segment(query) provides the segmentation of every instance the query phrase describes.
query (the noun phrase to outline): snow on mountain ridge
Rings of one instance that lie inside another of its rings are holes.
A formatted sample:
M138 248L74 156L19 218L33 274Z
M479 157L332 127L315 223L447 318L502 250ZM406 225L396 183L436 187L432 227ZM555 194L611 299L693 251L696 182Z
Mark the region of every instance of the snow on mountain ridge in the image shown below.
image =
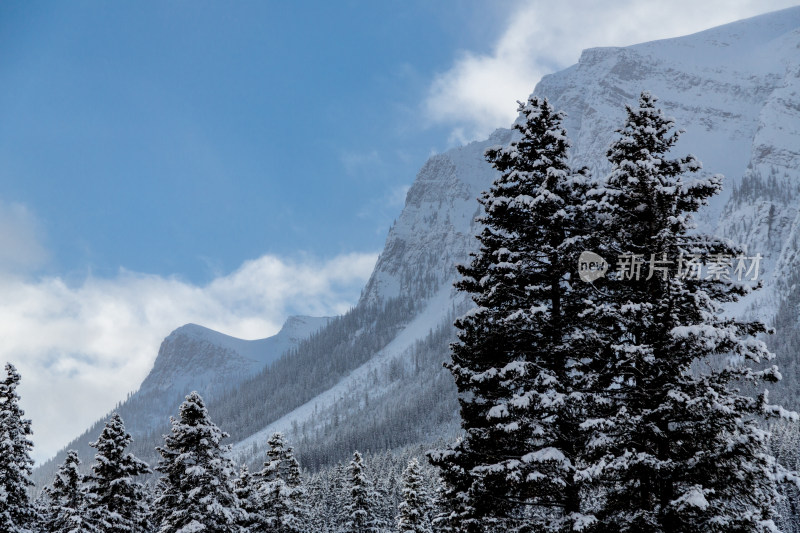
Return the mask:
M714 69L720 65L738 61L739 71L756 76L767 74L773 70L772 61L785 62L792 60L786 49L781 50L782 44L790 34L797 32L800 27L800 6L795 6L718 26L684 36L640 43L626 48L642 52L646 52L662 59L668 58L672 63L681 63L689 69ZM771 49L782 53L775 54L770 60L763 61L764 49ZM698 49L702 54L691 54Z
M575 166L588 166L596 180L609 172L605 152L624 117L624 105L634 103L643 89L656 94L665 110L685 132L675 153L694 153L709 172L726 175L725 189L697 218L702 230L716 232L727 223L720 220L733 188L739 184L748 166L769 152L753 153L755 140L774 132L762 117L769 102L793 71L793 57L800 41L800 6L716 27L686 36L626 46L585 49L576 65L543 78L533 93L548 97L556 108L566 111L565 125L573 143L572 153ZM475 215L479 213L476 197L490 186L497 173L484 161L483 152L491 145L509 143L516 133L500 128L487 141L475 142L434 156L426 162L409 191L406 206L387 237L386 244L361 299L372 301L404 295L432 294L440 285L453 283L456 264L468 260L469 253L477 248ZM781 141L773 140L771 146L776 147Z
M194 389L202 390L205 395L214 396L238 382L256 373L329 322L329 317L320 318L301 316L289 317L279 332L271 337L255 340L243 340L194 324L187 324L176 329L163 341L152 370L144 380L139 390L142 394L152 391L158 391Z
M797 245L790 242L797 213L792 203L755 195L745 203L732 199L733 193L755 179L778 177L791 191L800 188L800 149L797 64L800 53L800 6L725 25L688 36L644 43L622 48L597 48L584 51L577 65L543 78L533 93L548 97L555 107L568 113L565 125L573 143L572 152L576 165L588 165L597 180L609 171L604 153L624 118L624 104L634 104L642 89L657 95L666 114L675 118L677 126L685 131L674 151L678 154L692 153L704 164L704 172L724 174L724 189L696 217L701 231L716 233L746 245L750 253L763 254L762 275L768 287L748 299L749 310L766 319L774 313L779 299L773 291L796 256Z

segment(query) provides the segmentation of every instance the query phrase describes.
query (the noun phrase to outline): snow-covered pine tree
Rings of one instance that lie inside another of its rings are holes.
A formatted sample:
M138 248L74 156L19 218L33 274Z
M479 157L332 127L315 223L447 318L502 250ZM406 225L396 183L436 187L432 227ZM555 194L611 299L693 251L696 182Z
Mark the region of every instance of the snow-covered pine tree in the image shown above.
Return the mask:
M344 500L344 487L345 468L340 462L333 467L326 468L311 475L307 485L308 489L307 493L308 501L309 517L306 528L309 531L323 533L339 532L341 528L342 504Z
M19 406L19 396L16 390L22 378L13 365L9 363L5 365L6 377L0 384L0 531L7 533L20 533L32 531L38 519L36 509L28 494L28 488L33 486L30 476L32 472L33 461L30 456L33 445L29 437L32 435L31 421L23 418L24 412Z
M451 370L458 388L464 438L451 449L431 453L432 462L441 467L442 480L448 485L454 522L464 531L535 529L539 531L559 531L582 519L579 486L573 481L574 461L580 445L584 355L572 341L582 335L578 317L588 287L571 279L581 251L586 227L583 205L588 179L585 170L573 171L569 166L568 141L562 122L564 116L543 99L533 96L519 108L521 116L514 127L522 136L507 147L487 149L486 158L501 174L479 200L485 211L479 249L468 266L459 266L462 278L455 286L471 294L477 307L456 321L459 341L453 344Z
M165 435L165 445L156 449L162 456L156 470L164 474L159 481L158 495L153 505L153 520L159 533L189 532L226 533L239 533L242 512L237 500L233 484L234 470L233 465L226 455L227 447L221 444L222 439L228 437L210 419L204 401L197 392L191 392L180 407L179 419L172 418L171 434Z
M376 497L372 486L365 474L362 455L356 450L348 469L348 489L349 497L345 507L345 521L342 531L346 533L377 533L381 532L381 526L374 514L375 501Z
M398 507L397 528L398 533L433 533L428 515L429 503L418 461L412 458L403 474L402 481L402 500Z
M339 531L347 519L345 506L341 503L348 501L349 497L348 465L338 462L332 474L331 483L327 492L325 501L327 514L329 515L330 521L335 527L334 530Z
M457 502L453 487L441 481L438 484L430 513L432 529L436 533L454 533L456 530L455 518L457 514L454 509L453 504Z
M754 337L768 330L762 323L726 318L721 305L735 300L748 291L746 286L712 270L699 271L688 268L695 263L728 263L743 252L726 240L693 232L692 214L721 189L721 176L690 178L701 166L692 156L669 158L680 132L673 130L673 123L655 105L656 99L645 91L636 107L627 107L627 121L607 153L613 169L604 184L590 193L590 207L598 211L605 253L615 253L620 269L596 284L603 295L584 316L593 326L593 334L603 341L594 407L595 419L583 426L590 432L587 463L577 477L595 482L603 504L597 515L596 531L626 532L756 532L777 531L773 521L778 481L796 478L793 473L780 468L764 447L768 433L759 426L760 416L795 416L768 403L766 393L755 399L741 394L737 388L742 381L757 385L779 379L776 367L756 372L749 365L773 358L764 343ZM642 274L636 279L635 258L643 258Z
M302 482L299 465L292 448L287 446L282 433L274 433L267 443L271 448L267 451L269 459L257 476L259 496L262 502L262 513L271 531L283 533L298 533L303 531L305 522L307 518L306 494Z
M770 451L780 463L796 471L800 471L800 456L798 452L800 448L800 424L783 421L770 424L769 430L771 434L769 443ZM800 488L793 485L786 485L779 488L783 497L779 503L778 511L781 518L777 522L781 533L800 533Z
M288 492L289 511L284 517L282 521L287 532L288 533L300 532L305 531L309 515L307 491L301 474L299 461L296 459L293 447L287 447L283 460L286 465L286 485Z
M97 441L88 444L97 450L91 472L85 479L87 519L100 533L143 533L150 530L149 518L150 510L147 506L147 500L143 484L134 479L138 476L152 473L150 467L145 463L126 451L132 441L131 436L126 430L120 414L114 413L106 423Z
M261 520L261 499L258 494L253 477L250 473L246 465L243 465L234 484L235 492L241 508L243 512L240 514L239 525L246 531L250 532L265 531L269 529L268 525Z
M83 477L79 471L80 460L76 451L69 450L51 485L43 490L42 505L41 530L50 533L97 533L98 530L86 521L85 493L83 486Z

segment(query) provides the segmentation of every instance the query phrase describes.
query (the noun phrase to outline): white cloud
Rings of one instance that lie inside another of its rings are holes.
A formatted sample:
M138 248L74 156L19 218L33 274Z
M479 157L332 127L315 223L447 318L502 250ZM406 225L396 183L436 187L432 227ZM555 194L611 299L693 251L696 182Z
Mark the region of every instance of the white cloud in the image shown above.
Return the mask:
M21 390L23 407L34 424L35 458L40 461L51 455L111 409L142 381L151 367L161 341L170 331L190 321L242 338L262 338L276 333L289 314L331 315L343 313L354 303L374 265L377 254L353 254L322 260L306 256L293 260L272 256L265 256L245 263L238 269L203 286L194 285L177 279L123 271L113 279L89 278L73 287L57 277L32 281L10 276L0 277L0 362L11 361L21 370L23 380Z
M516 101L526 99L542 76L575 63L583 49L601 46L622 46L658 39L684 35L762 13L796 5L793 0L675 0L671 2L632 0L597 2L590 0L575 0L568 2L533 0L517 3L511 13L505 29L489 53L462 52L449 69L437 75L432 82L424 106L426 117L433 124L443 124L451 128L450 143L461 143L484 137L498 127L508 127L516 117Z

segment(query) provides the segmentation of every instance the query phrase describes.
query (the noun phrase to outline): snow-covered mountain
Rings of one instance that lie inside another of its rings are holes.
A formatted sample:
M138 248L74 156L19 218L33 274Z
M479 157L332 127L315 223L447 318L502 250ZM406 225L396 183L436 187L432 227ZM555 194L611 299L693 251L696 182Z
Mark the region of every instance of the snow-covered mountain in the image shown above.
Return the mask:
M607 169L603 155L615 128L621 124L624 103L633 103L641 89L649 90L660 98L660 103L685 132L676 150L695 154L708 172L725 175L725 189L698 218L701 229L724 235L748 246L749 254L761 253L764 257L765 280L772 289L778 285L797 245L792 235L798 222L793 200L800 186L800 19L800 6L707 30L697 34L621 48L598 48L584 51L577 65L542 79L535 92L549 97L556 108L564 109L569 115L566 125L574 144L573 152L577 163L590 166L598 177ZM776 310L777 297L770 289L751 298L752 310L766 319Z
M476 199L493 181L495 174L485 161L483 153L490 146L509 143L512 131L499 129L485 141L474 143L431 157L420 170L406 197L405 207L389 232L384 249L362 295L362 301L377 301L402 296L416 298L434 293L442 287L449 287L454 277L454 265L465 260L475 247L477 227L475 217L481 213Z
M488 146L507 143L514 137L511 129L499 129L488 139L433 156L419 172L358 305L349 314L332 320L316 334L298 342L291 356L272 362L251 356L255 346L193 325L180 328L165 340L153 370L139 391L177 391L192 387L213 387L224 379L227 385L237 383L235 393L219 393L209 406L212 416L238 443L234 450L241 461L255 460L271 431L285 431L306 466L316 467L344 458L355 448L376 451L451 435L458 430L455 389L441 362L447 358L453 318L470 304L452 289L457 263L465 263L477 245L475 216L480 212L476 198L497 177L482 156ZM543 78L534 91L568 114L566 124L576 165L587 165L597 179L607 171L605 152L625 117L624 104L634 104L643 89L654 93L684 133L676 152L692 152L709 172L725 174L725 190L698 217L702 229L728 236L747 245L751 254L763 254L766 287L739 309L770 319L788 301L800 301L800 286L793 268L800 253L800 214L795 203L800 189L800 6L682 37L617 48L597 48L584 51L576 65ZM145 447L153 444L154 436L134 435ZM796 317L786 326L798 332ZM254 369L266 365L270 371L254 373Z
M624 105L635 104L641 90L648 90L660 98L660 104L685 132L676 149L678 153L694 153L708 172L725 175L725 189L698 218L702 230L722 233L769 257L766 266L772 273L780 257L782 265L792 265L790 250L796 250L797 209L794 203L800 185L800 6L714 28L693 35L624 47L585 49L576 65L543 78L533 93L548 98L555 108L567 112L566 127L571 140L575 166L588 166L596 179L607 173L606 150L625 117ZM406 207L388 237L386 247L367 286L366 297L391 296L422 283L423 276L445 282L453 278L453 266L475 248L473 216L478 212L474 198L491 183L494 173L482 159L486 146L506 143L513 138L512 131L500 129L488 139L432 157L421 170L407 197ZM740 191L759 188L752 180L763 180L765 193ZM778 182L772 186L765 183L771 176ZM413 275L420 264L422 275Z
M195 324L187 324L174 330L162 343L152 369L138 390L114 409L121 414L129 431L134 435L139 447L151 447L160 442L160 435L171 415L175 415L179 404L189 392L196 390L209 400L217 398L267 368L284 354L298 346L300 342L322 328L331 320L327 317L292 316L288 318L279 332L273 336L257 340L241 340ZM88 442L95 439L105 421L101 419L65 449L76 449L87 458L92 458ZM37 478L48 480L63 455L63 450L56 458L45 463L37 471Z
M173 331L162 343L152 369L135 395L158 395L164 392L182 395L195 390L201 391L205 397L212 398L263 369L301 341L328 323L329 319L303 316L293 316L288 319L276 335L261 340L244 340L229 336L195 324L187 324Z

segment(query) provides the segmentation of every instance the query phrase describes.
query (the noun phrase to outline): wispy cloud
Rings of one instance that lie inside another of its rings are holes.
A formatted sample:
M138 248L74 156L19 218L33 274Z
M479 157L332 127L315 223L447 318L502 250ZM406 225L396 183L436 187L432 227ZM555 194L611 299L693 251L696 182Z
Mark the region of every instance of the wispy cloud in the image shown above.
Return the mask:
M392 222L405 204L407 192L410 188L410 184L400 184L386 190L382 195L371 199L363 204L356 214L360 219L371 221L374 225L374 230L376 235L385 235L391 226Z
M0 272L13 273L25 272L42 265L47 260L48 255L41 243L41 235L40 224L34 215L25 205L17 203L6 203L0 200Z
M368 174L373 173L378 169L382 169L384 165L384 161L380 155L375 149L365 152L348 151L341 154L340 158L343 166L347 174L351 176L361 177Z
M235 271L201 286L176 279L123 271L112 279L88 278L76 286L56 277L33 281L11 276L0 276L0 361L13 361L24 375L21 390L26 416L33 419L36 445L35 456L40 460L51 455L109 410L130 391L138 386L151 367L161 341L173 329L190 321L242 338L262 338L277 332L285 318L291 314L330 315L342 313L354 304L375 263L378 254L353 253L325 260L307 256L291 259L267 255L245 263Z
M391 189L387 196L387 205L390 207L397 207L402 208L405 204L407 195L411 185L406 184L402 184Z
M589 0L562 2L533 0L517 3L511 12L505 29L488 52L482 53L463 51L449 69L436 75L431 84L423 107L427 119L433 124L442 124L451 128L450 144L461 143L485 137L496 128L509 126L516 117L516 101L526 99L542 76L576 62L583 49L601 46L622 46L652 40L689 34L718 25L766 12L796 5L793 0L711 0L703 2L680 0L669 2L626 0L614 2L596 2Z

